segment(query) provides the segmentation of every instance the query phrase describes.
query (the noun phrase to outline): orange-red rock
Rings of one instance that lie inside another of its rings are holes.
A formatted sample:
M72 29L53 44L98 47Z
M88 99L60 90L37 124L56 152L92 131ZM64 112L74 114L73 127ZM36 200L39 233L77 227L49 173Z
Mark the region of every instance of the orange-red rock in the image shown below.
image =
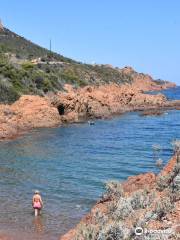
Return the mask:
M26 131L26 130L38 127L52 127L61 123L61 121L57 108L52 106L49 101L45 98L37 96L25 96L27 95L23 96L16 102L10 106L8 105L0 105L0 139L13 137L14 136L21 134L22 131Z
M58 94L45 97L25 95L21 97L18 101L11 105L0 105L0 139L12 138L30 129L38 127L51 127L67 123L80 122L92 118L105 118L128 111L161 108L165 107L170 108L180 107L180 101L168 102L163 94L159 94L155 96L143 93L142 90L149 90L159 88L159 85L155 84L149 76L143 79L142 76L136 79L136 77L133 84L127 84L123 85L111 84L99 86L87 86L83 88L75 89L70 85L65 84L65 92L59 92Z

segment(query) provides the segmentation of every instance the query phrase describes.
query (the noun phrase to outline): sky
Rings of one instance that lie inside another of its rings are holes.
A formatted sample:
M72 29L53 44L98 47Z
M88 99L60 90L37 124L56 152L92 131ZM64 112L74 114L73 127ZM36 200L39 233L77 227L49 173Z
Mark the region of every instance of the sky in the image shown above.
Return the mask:
M136 71L150 74L156 79L160 79L172 81L180 85L180 0L32 0L28 1L18 0L0 0L0 17L3 23L6 27L32 41L44 47L49 48L50 38L52 42L52 50L57 52L63 55L85 63L110 64L117 67L132 66Z

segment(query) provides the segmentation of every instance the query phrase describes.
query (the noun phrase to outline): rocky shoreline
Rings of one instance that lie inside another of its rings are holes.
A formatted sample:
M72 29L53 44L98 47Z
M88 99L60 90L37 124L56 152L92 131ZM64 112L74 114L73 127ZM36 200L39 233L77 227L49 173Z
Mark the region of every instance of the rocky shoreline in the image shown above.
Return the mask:
M160 90L176 86L170 82L163 85L158 85L149 77L142 79L137 79L131 84L120 85L114 84L110 84L98 86L88 86L81 88L75 89L70 85L64 85L64 92L59 92L55 94L50 94L44 97L29 95L22 95L19 100L10 105L0 104L0 140L15 138L23 133L35 128L60 126L64 124L83 122L91 119L108 118L129 111L159 110L174 109L180 109L180 101L168 101L164 95L160 94L155 95L145 94L144 91Z
M179 221L180 217L180 155L176 153L158 175L151 173L140 174L140 175L129 177L124 183L116 182L109 182L106 187L106 192L91 210L89 214L86 215L76 227L60 238L62 240L111 239L135 239L139 240L150 239L179 239L180 229ZM134 234L139 227L141 234Z
M140 111L145 116L151 114L156 115L160 112L172 109L180 109L180 100L172 101L168 101L163 94L152 95L144 93L146 91L158 91L176 86L174 84L168 83L160 86L150 79L146 78L143 83L142 79L134 81L133 83L124 85L110 84L98 86L87 86L83 88L74 89L71 85L65 85L64 87L65 91L43 97L28 95L24 95L17 101L11 105L0 104L0 140L13 139L34 128L49 127L53 127L60 126L64 124L84 122L89 119L108 118L129 111ZM177 164L177 156L174 156L163 171L157 177L152 173L143 174L138 176L128 178L126 182L121 185L115 183L115 189L116 189L113 194L105 195L95 206L88 215L83 218L76 228L71 230L65 235L60 238L62 240L82 240L85 238L76 238L76 233L80 234L82 227L87 231L87 225L91 225L94 230L94 223L97 223L97 219L93 216L100 210L100 215L107 213L107 206L117 200L118 188L123 186L123 190L125 193L125 198L127 198L138 191L144 191L149 189L146 194L156 188L160 175L167 175L174 169ZM177 220L180 216L178 211L177 215L174 211L172 216L168 215L171 222L176 225ZM157 222L150 222L150 226L155 229L162 227L161 223ZM0 239L4 240L10 238L4 235L0 235ZM158 193L159 198L166 195L166 192ZM179 208L179 200L175 202L177 210ZM128 226L132 227L131 222L127 222ZM98 224L95 224L95 228L97 228ZM113 184L110 188L114 188ZM142 214L142 210L141 212L137 214ZM140 217L142 215L136 215Z

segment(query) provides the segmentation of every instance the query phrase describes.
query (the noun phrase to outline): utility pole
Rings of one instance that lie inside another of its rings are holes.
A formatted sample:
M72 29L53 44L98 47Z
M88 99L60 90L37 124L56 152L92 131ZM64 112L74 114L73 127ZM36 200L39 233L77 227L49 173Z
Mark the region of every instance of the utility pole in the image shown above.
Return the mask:
M49 45L50 49L49 47L50 53L52 50L52 43L50 38L50 47Z
M48 61L51 61L52 55L52 43L50 38L49 40L49 51L47 55Z

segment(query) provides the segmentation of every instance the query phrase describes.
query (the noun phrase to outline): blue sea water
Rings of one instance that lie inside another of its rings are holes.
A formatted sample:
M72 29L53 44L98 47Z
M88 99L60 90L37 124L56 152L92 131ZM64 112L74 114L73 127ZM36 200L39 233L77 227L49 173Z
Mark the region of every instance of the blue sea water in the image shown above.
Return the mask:
M160 171L155 164L152 147L155 143L161 146L161 150L158 157L162 158L165 165L172 154L172 148L171 143L173 139L180 138L180 111L171 110L160 116L154 116L142 117L137 113L127 113L118 117L108 120L99 120L95 122L95 125L91 126L86 123L82 124L77 124L56 128L35 130L13 141L0 142L0 233L5 232L13 235L16 240L27 239L45 239L54 240L77 223L80 219L92 206L102 194L104 190L104 183L109 180L115 179L121 181L125 180L128 176L142 173L152 171L156 173ZM34 189L39 189L42 193L45 206L41 217L35 219L32 213L31 202L32 195ZM180 88L163 91L169 99L180 99Z

